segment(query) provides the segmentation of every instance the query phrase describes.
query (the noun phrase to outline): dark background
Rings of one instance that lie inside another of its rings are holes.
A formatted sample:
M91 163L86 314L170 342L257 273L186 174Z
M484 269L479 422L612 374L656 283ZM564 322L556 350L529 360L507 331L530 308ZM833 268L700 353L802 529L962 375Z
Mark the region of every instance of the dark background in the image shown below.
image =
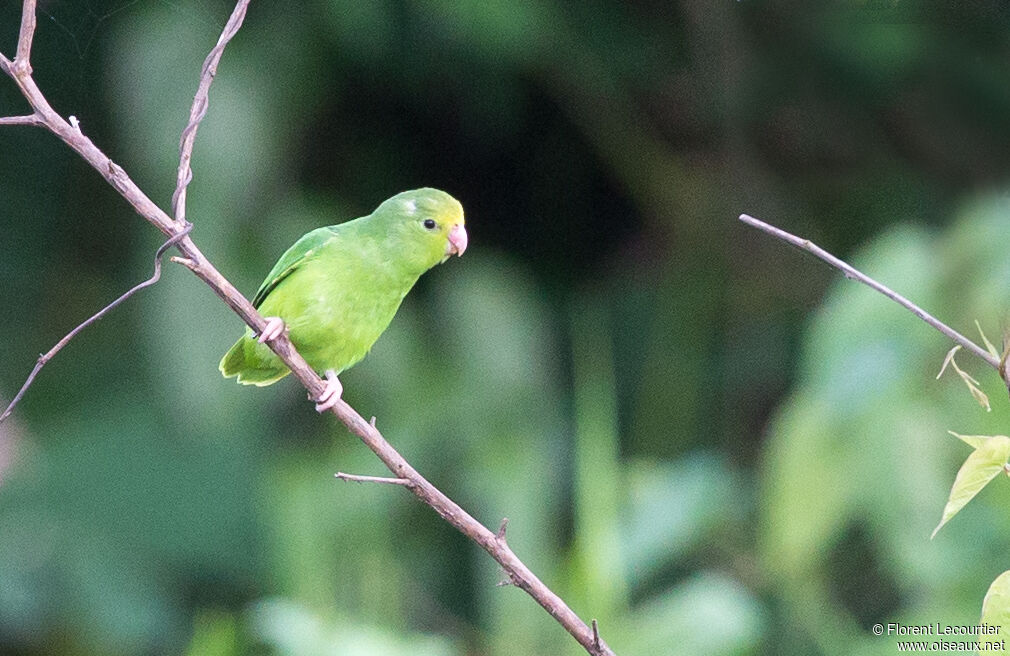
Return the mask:
M745 211L802 235L858 265L974 337L976 320L998 345L1010 283L1007 171L1010 166L1010 10L1002 3L792 2L316 1L252 4L245 26L225 53L196 144L188 205L195 243L248 296L287 245L312 228L364 214L395 192L424 185L446 189L465 205L470 249L423 278L369 358L343 377L347 397L429 479L490 527L510 517L509 541L521 558L583 617L596 619L618 654L893 654L896 639L871 635L873 623L975 623L988 583L1008 566L1007 490L999 479L930 542L965 447L945 433L1005 433L1008 404L996 376L963 354L958 360L993 397L993 413L981 411L955 376L932 380L950 344L906 312L735 219ZM382 475L380 463L331 418L317 417L294 382L245 389L221 378L216 365L243 325L186 270L170 266L161 282L86 331L48 366L0 434L0 652L14 654L412 654L578 654L581 650L530 598L500 582L495 563L402 489L335 482L335 470ZM40 128L0 127L0 396L12 397L41 351L146 274L161 237L67 147ZM170 205L179 143L203 60L232 9L227 1L42 1L32 61L39 86L164 209ZM21 4L0 2L0 52L13 56ZM0 114L27 113L13 83L0 79Z

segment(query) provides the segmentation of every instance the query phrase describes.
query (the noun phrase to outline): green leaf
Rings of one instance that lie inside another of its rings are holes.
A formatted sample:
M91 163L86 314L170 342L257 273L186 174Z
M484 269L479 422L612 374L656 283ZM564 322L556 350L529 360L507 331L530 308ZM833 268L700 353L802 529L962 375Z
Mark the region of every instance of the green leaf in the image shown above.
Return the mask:
M955 515L990 481L1002 471L1010 455L1010 438L1003 436L964 436L953 434L958 438L975 447L975 451L969 455L958 472L940 522L932 533L931 538L935 536L939 529Z
M952 431L948 431L948 433L956 437L972 447L973 449L977 449L985 444L986 441L992 439L993 436L981 435L964 435L958 434Z
M991 584L984 598L982 606L981 623L984 628L990 626L998 628L998 633L992 634L992 638L996 639L1000 636L1006 636L1010 630L1010 570L999 575ZM985 641L984 635L980 634L979 639L981 643Z

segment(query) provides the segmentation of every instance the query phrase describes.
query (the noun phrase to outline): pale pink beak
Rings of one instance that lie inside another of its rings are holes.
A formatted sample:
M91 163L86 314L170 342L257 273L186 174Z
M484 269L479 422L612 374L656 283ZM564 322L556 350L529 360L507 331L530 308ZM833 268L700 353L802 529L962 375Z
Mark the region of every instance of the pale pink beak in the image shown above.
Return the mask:
M468 236L463 226L459 224L455 224L450 229L448 235L447 255L455 254L461 256L467 248L468 242Z

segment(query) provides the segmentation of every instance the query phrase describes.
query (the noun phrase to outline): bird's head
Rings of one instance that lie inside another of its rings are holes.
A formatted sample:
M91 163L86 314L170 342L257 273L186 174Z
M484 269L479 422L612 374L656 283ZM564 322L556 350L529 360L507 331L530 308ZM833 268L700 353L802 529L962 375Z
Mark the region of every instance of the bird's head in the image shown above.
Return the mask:
M383 202L375 212L387 216L395 223L394 230L405 243L411 254L430 267L443 262L453 255L462 255L468 245L468 237L464 225L463 208L457 200L445 192L431 188L423 188L400 193Z

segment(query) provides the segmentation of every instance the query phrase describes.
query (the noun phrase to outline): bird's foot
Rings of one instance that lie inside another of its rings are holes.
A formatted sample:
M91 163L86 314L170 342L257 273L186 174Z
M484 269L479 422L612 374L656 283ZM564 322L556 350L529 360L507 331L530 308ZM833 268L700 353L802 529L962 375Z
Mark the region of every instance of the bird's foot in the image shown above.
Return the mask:
M266 317L266 325L258 337L257 341L262 344L262 343L274 340L282 334L285 328L283 320L279 317Z
M317 412L322 413L334 407L341 397L343 389L336 373L332 370L327 370L325 377L327 382L324 391L316 401L315 408Z

